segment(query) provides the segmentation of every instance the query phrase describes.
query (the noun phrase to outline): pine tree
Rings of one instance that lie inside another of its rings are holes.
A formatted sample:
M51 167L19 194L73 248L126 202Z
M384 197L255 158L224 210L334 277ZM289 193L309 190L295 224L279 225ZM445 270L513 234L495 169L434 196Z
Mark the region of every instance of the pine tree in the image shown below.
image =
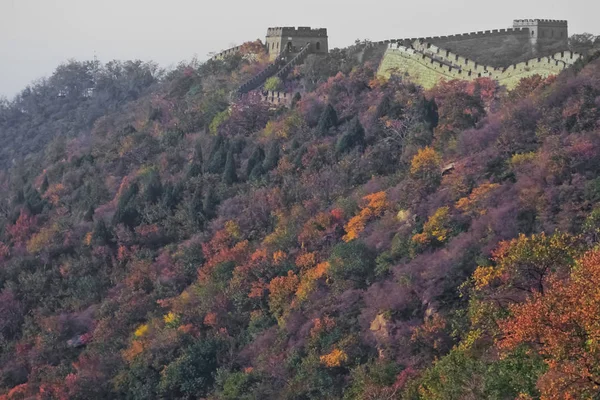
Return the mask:
M360 123L357 116L349 123L349 129L339 139L336 145L336 153L341 154L350 150L357 146L364 147L365 143L365 134L364 129Z
M238 178L236 173L235 164L233 153L231 150L227 153L227 157L223 174L223 182L228 185L230 185L237 182Z
M40 187L40 191L42 194L45 193L49 186L49 183L47 175L44 175L44 178L42 183Z
M216 209L218 204L218 200L215 193L213 188L209 187L204 197L202 207L203 212L206 218L209 219L213 218L216 214Z
M94 226L92 237L95 242L101 245L107 245L112 243L114 236L112 232L106 225L103 219L99 219Z
M261 178L265 173L263 166L259 163L260 164L256 164L249 175L249 180L254 181L255 181Z
M192 160L188 169L187 176L189 178L198 176L202 174L203 166L203 159L202 148L199 141L195 144L194 156Z
M154 171L150 175L147 181L144 193L144 199L148 202L152 204L156 203L161 197L163 192L163 187L160 179L160 175Z
M90 206L84 215L84 220L88 222L94 221L93 220L93 216L95 212L95 210L93 206Z
M248 176L249 177L253 170L256 166L263 163L265 158L265 154L263 150L260 146L257 146L253 152L248 160L248 162L246 168L246 176Z
M277 167L278 162L280 157L279 149L279 145L276 141L272 141L270 145L267 152L266 157L263 164L263 168L265 171L269 171Z
M223 137L219 135L217 136L212 148L211 154L209 158L209 162L207 166L207 172L217 174L222 173L226 162L227 149L227 145Z
M317 134L320 136L327 136L329 129L338 125L338 119L337 114L335 110L331 104L327 104L326 108L323 111L320 117L317 127Z

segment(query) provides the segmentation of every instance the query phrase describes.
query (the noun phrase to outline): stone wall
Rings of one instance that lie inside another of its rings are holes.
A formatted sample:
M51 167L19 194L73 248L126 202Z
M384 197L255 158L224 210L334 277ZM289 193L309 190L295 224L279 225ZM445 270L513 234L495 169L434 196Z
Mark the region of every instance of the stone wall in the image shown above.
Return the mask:
M382 76L388 77L392 74L397 74L408 80L428 88L435 86L439 81L456 79L471 80L481 77L488 77L496 80L510 89L517 85L520 79L537 74L545 77L559 73L577 60L581 56L567 51L547 57L537 58L511 65L505 68L499 68L483 65L431 44L420 41L415 41L414 46L409 47L393 43L389 47L380 66L378 73Z
M229 49L220 52L214 55L209 59L211 60L222 60L229 56L239 53L241 50L242 46L236 46Z
M290 107L292 102L293 97L294 96L290 93L279 91L263 91L261 94L262 100L271 104L275 106L282 106Z
M266 40L266 47L271 59L275 59L278 55L288 53L295 54L305 47L307 43L311 43L312 52L316 54L328 54L328 42L327 29L322 28L314 29L307 27L278 27L268 29Z

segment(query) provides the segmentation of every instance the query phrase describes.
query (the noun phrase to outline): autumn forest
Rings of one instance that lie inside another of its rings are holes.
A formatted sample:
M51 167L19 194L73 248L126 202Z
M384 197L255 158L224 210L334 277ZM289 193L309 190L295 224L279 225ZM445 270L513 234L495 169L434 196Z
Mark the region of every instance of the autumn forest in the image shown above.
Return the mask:
M388 80L375 74L382 54L359 40L355 45L319 57L312 55L284 81L267 83L296 94L290 106L274 107L255 93L233 98L230 93L269 64L261 44L245 43L240 52L219 60L185 62L169 72L143 61L67 62L49 77L31 84L12 100L0 100L0 400L40 399L212 399L384 399L591 399L600 397L600 57L593 51L558 76L525 78L510 92L490 79L444 81L427 91L393 74Z

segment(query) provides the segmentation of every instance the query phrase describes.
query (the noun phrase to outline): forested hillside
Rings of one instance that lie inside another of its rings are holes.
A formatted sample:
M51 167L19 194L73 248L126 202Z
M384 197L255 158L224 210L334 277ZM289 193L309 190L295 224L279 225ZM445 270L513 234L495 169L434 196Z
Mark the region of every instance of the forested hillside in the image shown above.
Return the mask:
M257 43L247 43L240 54L218 61L185 63L168 73L143 62L68 63L0 108L0 399L574 399L600 396L600 94L600 59L588 57L556 77L526 79L510 92L488 79L443 82L427 92L395 75L387 80L375 76L381 54L359 42L320 58L311 56L280 86L297 93L291 108L274 108L253 94L236 99L230 93L268 65L268 57Z

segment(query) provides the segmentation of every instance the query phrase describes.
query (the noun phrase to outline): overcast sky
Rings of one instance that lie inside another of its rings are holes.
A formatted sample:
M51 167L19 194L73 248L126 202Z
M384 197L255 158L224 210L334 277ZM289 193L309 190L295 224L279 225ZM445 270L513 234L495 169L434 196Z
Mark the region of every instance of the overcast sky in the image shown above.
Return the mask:
M69 59L90 60L96 55L103 63L115 59L131 59L154 60L165 68L196 56L203 61L209 52L217 51L248 40L263 39L269 26L307 26L328 28L330 47L345 47L358 38L376 40L394 38L439 35L509 27L513 19L530 18L568 19L570 34L586 32L600 34L600 0L507 0L499 1L463 0L431 0L419 2L396 0L330 1L324 0L284 1L262 0L40 0L0 0L0 94L10 98L35 79L50 75L59 64Z

